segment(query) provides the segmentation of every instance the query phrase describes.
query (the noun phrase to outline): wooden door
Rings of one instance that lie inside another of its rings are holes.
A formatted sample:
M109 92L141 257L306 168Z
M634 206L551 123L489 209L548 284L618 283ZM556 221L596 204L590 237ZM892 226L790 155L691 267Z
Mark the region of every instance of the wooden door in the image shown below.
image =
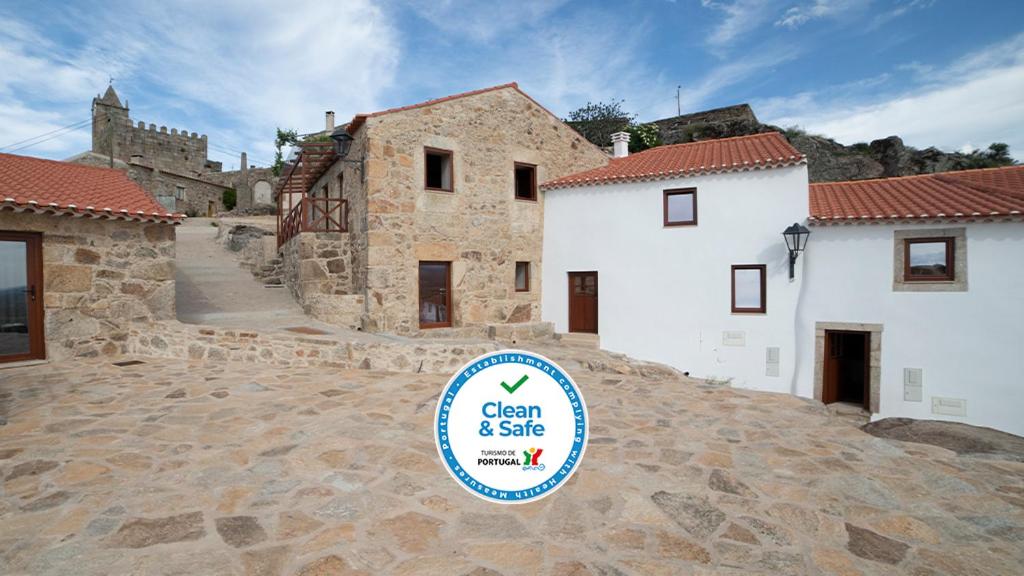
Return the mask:
M43 327L42 260L41 234L33 233L0 232L0 362L11 362L45 358L45 349Z
M862 405L865 409L869 409L870 389L870 332L826 331L823 370L822 402L826 404L837 402L848 402Z
M598 333L598 274L595 270L591 272L569 272L569 332Z
M207 217L214 217L216 213L216 205L214 201L210 200L208 202Z
M419 323L421 328L449 327L452 325L451 318L451 262L426 261L419 263Z

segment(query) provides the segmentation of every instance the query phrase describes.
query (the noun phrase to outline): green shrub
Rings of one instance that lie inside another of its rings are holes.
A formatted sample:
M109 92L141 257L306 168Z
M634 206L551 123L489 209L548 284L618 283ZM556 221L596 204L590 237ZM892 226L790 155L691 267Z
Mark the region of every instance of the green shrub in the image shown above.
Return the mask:
M235 189L228 189L223 192L222 197L222 201L224 205L226 210L230 211L236 206L237 200L237 193Z

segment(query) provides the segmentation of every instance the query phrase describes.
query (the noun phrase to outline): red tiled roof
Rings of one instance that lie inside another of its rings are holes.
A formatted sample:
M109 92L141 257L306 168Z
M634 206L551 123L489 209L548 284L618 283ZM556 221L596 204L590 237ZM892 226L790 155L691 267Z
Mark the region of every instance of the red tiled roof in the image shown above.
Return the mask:
M1007 167L931 174L882 179L810 184L810 221L916 219L964 217L969 218L1020 215L1024 210L1024 166Z
M0 154L0 209L56 214L69 214L99 218L176 223L181 221L181 214L170 214L122 171L24 156Z
M614 158L605 166L555 179L541 185L547 190L577 186L635 181L656 180L674 177L780 167L805 163L807 159L777 132L758 134L672 145L660 146L621 158Z

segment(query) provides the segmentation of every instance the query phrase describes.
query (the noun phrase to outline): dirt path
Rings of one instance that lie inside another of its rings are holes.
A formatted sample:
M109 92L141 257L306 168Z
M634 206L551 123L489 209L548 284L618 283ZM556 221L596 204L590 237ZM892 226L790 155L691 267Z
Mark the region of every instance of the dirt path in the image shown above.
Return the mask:
M211 225L212 220L207 218L191 218L177 228L176 265L176 295L178 320L186 323L257 329L309 326L322 327L319 323L307 317L286 288L267 288L254 279L250 273L240 267L237 260L216 242L217 227Z

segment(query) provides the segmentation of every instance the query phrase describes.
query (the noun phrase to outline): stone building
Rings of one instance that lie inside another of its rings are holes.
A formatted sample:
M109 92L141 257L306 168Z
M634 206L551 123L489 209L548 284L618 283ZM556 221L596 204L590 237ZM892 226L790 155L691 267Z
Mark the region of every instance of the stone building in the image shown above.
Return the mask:
M300 193L303 199L287 213L279 212L279 235L288 285L307 310L323 319L369 330L402 334L473 333L510 329L539 330L544 199L537 185L547 180L608 163L608 156L511 83L356 117L332 135L338 143L306 143L297 158L286 168L276 192L280 201Z
M213 216L224 209L224 193L232 189L236 190L237 204L242 209L261 203L272 204L271 192L276 180L270 168L258 168L248 164L246 154L240 153L240 170L223 172L222 163L208 159L208 136L184 130L131 121L127 101L123 105L113 86L109 86L104 94L92 100L92 149L72 157L69 161L88 165L112 167L126 171L128 175L170 212Z
M121 171L0 153L0 362L121 354L127 352L129 325L136 321L170 320L175 317L174 282L175 225L181 217L169 213Z

